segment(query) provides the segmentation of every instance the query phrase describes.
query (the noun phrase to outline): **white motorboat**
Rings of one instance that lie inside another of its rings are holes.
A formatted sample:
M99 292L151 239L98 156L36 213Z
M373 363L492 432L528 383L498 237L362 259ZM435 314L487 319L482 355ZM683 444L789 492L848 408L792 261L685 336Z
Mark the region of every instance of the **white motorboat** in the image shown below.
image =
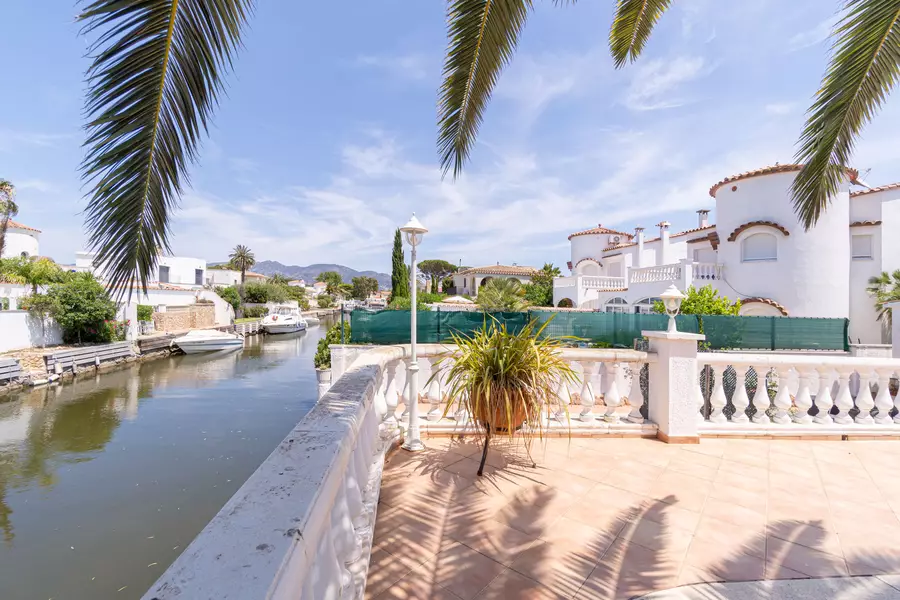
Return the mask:
M305 330L308 324L302 315L299 309L287 307L277 307L262 319L261 326L268 334L290 333Z
M244 342L243 337L239 335L215 330L195 330L189 332L183 336L174 339L174 343L186 354L195 354L205 352L211 352L227 350L233 350L243 348Z

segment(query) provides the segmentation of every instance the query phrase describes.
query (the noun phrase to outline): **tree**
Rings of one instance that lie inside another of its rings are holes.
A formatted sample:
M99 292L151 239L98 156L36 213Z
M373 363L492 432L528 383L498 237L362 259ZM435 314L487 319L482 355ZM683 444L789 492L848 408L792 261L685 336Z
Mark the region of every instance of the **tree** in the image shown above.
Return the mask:
M321 294L316 298L317 304L320 308L329 308L333 306L335 301L333 296L326 294Z
M269 283L276 285L288 286L290 280L284 275L280 273L274 273L269 279Z
M344 299L352 297L353 292L353 288L352 284L346 283L342 283L337 286L337 295Z
M236 287L234 286L229 286L227 287L218 287L214 290L221 298L230 304L235 311L239 310L241 303L241 297Z
M531 305L548 307L553 305L553 278L561 275L560 269L551 263L545 263L542 269L532 277L531 283L525 285L525 297Z
M397 298L404 298L409 297L410 292L409 283L409 271L405 261L403 249L401 232L398 228L395 232L392 255L392 269L391 280L392 284L391 297L391 301Z
M364 301L372 294L378 291L379 285L377 280L374 277L362 276L352 278L352 291L351 296L355 299Z
M253 5L253 0L132 1L90 0L77 18L85 24L84 33L94 41L87 53L93 58L86 74L86 150L82 170L89 197L86 218L90 244L97 252L97 263L107 265L111 288L137 279L145 289L156 264L159 248L168 249L172 214L219 97ZM845 0L843 13L832 34L834 51L801 136L796 159L806 164L791 186L795 209L806 227L812 226L823 212L843 173L861 129L877 111L900 76L900 0ZM450 0L447 11L448 45L438 103L438 150L443 171L459 175L472 150L489 99L504 67L509 64L533 4L532 0ZM637 58L671 0L619 0L609 37L610 49L617 68ZM405 294L400 281L391 281L394 295Z
M456 272L456 266L446 260L436 259L430 259L421 262L418 266L420 272L430 277L431 281L431 293L437 293L439 284L446 276Z
M892 310L884 305L890 302L900 301L900 268L891 273L883 272L878 276L870 277L866 290L869 295L875 302L875 307L877 314L877 320L880 321L885 328L890 329L892 325ZM900 343L900 339L898 341L894 343Z
M484 311L501 311L512 312L524 310L528 305L525 295L525 290L519 281L512 279L503 279L495 278L479 288L476 302Z
M63 331L63 337L66 342L101 341L108 341L110 333L106 323L116 317L116 304L109 297L105 288L89 273L77 273L66 281L51 286L48 295L52 302L51 315Z
M741 303L739 299L733 303L726 297L718 295L718 291L713 289L712 285L707 285L701 288L689 287L680 308L680 314L693 315L725 315L736 316L740 314ZM665 309L661 301L656 301L653 306L654 312L665 314Z
M4 264L0 269L10 282L30 285L32 289L32 294L37 294L39 286L62 281L64 274L63 270L51 259L43 257L16 257L7 259L2 259Z
M326 288L325 293L332 296L337 295L340 291L340 287L343 282L342 277L337 271L325 271L320 273L316 277L316 281L326 283Z
M245 280L246 271L252 268L255 263L255 257L251 250L246 246L242 245L237 245L229 256L230 262L233 268L241 272L241 283L243 284Z
M0 178L0 257L2 257L5 246L5 238L10 219L18 214L18 207L15 201L15 188L13 184L7 180Z

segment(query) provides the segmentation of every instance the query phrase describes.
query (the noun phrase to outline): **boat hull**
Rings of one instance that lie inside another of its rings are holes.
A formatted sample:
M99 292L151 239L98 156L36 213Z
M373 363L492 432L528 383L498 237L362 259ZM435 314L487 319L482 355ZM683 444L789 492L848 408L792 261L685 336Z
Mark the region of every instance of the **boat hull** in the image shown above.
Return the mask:
M194 340L178 342L176 340L176 345L186 354L195 354L207 352L213 352L229 350L235 350L243 348L243 339L235 339L233 340Z

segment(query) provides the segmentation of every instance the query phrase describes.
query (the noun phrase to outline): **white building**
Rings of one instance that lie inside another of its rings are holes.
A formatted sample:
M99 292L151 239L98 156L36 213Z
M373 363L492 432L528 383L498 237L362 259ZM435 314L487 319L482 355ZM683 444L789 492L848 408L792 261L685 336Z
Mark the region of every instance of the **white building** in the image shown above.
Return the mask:
M226 287L240 285L241 281L241 276L240 271L228 269L213 269L211 268L206 270L206 285L213 287Z
M207 282L207 264L205 259L161 255L148 283L172 284L189 288L202 288ZM104 266L96 263L96 253L80 251L76 252L75 271L90 271L100 280L106 279Z
M569 235L571 247L570 276L554 280L554 305L624 312L650 312L653 300L673 282L679 289L710 284L730 300L742 299L741 315L850 318L850 340L880 344L885 336L865 287L870 276L900 268L900 236L882 236L882 232L900 228L900 183L871 189L856 181L856 173L850 170L815 227L806 232L795 216L789 190L801 166L789 164L767 167L729 177L712 186L709 193L715 200L716 224L708 223L708 210L699 211L698 227L673 234L667 222L658 223L658 235L648 239L640 226L631 234L599 226Z
M40 230L25 225L9 219L8 228L5 237L5 242L3 252L0 258L23 257L33 257L40 256L39 249L39 242Z
M514 279L523 284L530 283L533 276L539 271L533 267L513 265L509 266L499 265L468 268L453 275L453 280L456 293L477 296L478 289L492 279Z

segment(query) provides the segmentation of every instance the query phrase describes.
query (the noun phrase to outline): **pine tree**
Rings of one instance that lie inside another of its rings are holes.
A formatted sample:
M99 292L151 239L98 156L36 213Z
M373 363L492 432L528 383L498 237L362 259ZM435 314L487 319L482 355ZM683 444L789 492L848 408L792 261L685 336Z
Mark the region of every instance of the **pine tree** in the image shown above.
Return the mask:
M409 287L409 272L405 263L401 233L398 228L395 233L392 256L392 287L391 300L398 298L406 298L410 296Z

